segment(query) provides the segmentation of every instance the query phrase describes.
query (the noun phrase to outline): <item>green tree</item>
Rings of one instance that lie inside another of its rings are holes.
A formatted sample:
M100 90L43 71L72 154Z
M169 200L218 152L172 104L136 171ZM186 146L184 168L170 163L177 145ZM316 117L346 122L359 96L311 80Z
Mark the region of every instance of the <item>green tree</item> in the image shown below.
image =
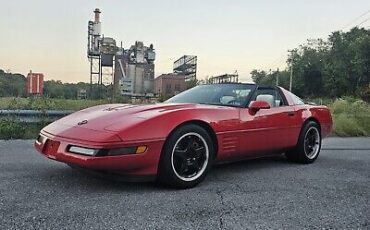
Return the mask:
M25 90L26 88L26 79L24 75L18 74L7 73L4 71L0 69L0 96L5 97L3 96L10 97L8 96L17 97L24 97L26 94Z
M332 33L326 41L322 39L309 39L306 43L291 51L288 57L287 63L293 68L293 92L302 97L328 97L355 96L364 95L363 91L366 91L370 81L370 30L356 27L347 32L337 31ZM265 71L258 70L254 70L250 73L255 83L273 85L277 76L279 76L279 84L288 89L289 81L289 68L283 71L266 73Z

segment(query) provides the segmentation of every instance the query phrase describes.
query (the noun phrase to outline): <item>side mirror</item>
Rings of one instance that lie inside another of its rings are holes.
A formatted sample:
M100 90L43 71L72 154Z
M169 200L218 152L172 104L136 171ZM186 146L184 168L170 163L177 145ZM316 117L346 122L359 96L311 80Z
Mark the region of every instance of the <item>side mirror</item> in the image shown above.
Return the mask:
M270 109L270 105L265 101L254 101L250 104L249 109L252 113L256 113L257 112L261 109Z

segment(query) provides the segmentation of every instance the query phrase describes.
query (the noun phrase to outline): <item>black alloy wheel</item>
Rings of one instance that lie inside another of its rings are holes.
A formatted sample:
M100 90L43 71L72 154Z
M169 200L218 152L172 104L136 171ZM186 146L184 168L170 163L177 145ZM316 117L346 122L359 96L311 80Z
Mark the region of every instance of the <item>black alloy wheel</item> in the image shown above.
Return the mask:
M312 163L316 160L319 155L321 148L321 144L322 140L320 127L319 124L314 121L307 121L301 130L298 142L295 148L286 152L285 154L288 159L295 162L303 163L307 164Z
M212 164L214 156L214 148L210 137L206 130L199 126L194 124L188 124L183 126L182 126L175 130L166 141L161 157L158 178L160 182L173 187L186 188L193 187L198 184L204 179Z

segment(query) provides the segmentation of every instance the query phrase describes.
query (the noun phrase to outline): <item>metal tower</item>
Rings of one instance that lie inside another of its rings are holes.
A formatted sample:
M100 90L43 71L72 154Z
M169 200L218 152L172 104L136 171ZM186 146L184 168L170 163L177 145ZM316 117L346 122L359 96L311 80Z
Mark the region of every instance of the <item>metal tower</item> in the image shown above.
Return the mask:
M101 12L98 8L94 10L95 17L94 21L88 21L88 37L87 56L89 60L90 64L90 94L92 94L92 89L94 85L98 85L99 97L101 97L103 85L109 85L113 84L114 66L114 57L117 50L116 41L112 38L101 36L101 29L100 14Z
M100 46L101 32L100 11L97 7L94 11L95 18L94 21L89 21L88 24L88 33L87 56L90 63L90 96L89 94L90 97L92 93L92 89L93 85L98 85L99 91L99 95L101 92L102 78L101 69L101 65ZM99 97L101 96L100 94Z
M197 56L189 55L185 55L183 56L174 62L173 72L178 74L185 75L185 80L187 81L194 80L196 79L197 61Z

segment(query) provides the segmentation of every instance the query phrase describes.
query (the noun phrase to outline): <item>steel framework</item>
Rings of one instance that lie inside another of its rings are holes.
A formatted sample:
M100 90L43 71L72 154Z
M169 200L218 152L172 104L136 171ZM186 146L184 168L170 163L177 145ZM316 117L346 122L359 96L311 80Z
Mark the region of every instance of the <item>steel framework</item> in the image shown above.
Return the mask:
M173 72L178 74L185 75L185 80L187 81L194 80L196 79L197 65L197 56L189 55L184 55L174 62L173 71Z
M212 77L208 80L210 84L223 83L237 83L238 81L238 74L236 73L234 74L226 74Z

